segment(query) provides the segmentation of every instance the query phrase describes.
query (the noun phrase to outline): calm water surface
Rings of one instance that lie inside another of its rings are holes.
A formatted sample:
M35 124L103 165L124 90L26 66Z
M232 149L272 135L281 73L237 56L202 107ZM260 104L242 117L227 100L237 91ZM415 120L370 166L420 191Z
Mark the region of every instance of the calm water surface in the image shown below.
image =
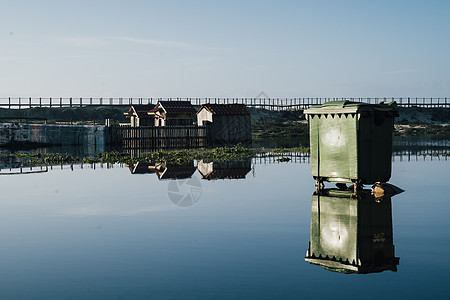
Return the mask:
M290 163L252 164L250 169L217 172L216 177L234 176L246 179L205 180L199 171L193 169L191 179L169 180L170 172L132 174L129 168L116 165L112 168L55 167L47 172L22 175L0 175L1 196L0 201L0 299L327 299L331 298L362 299L390 299L402 297L444 299L449 294L450 244L450 202L448 181L450 161L426 158L410 161L396 157L391 182L406 191L391 198L394 256L401 258L396 272L389 271L369 274L344 274L330 271L304 261L311 236L311 204L314 187L309 163ZM177 171L189 176L190 168Z

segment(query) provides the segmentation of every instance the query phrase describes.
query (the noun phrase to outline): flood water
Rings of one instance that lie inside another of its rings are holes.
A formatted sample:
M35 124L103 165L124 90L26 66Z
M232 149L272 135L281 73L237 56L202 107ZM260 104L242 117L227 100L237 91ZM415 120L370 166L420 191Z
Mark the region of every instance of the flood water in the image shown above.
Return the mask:
M81 165L30 169L28 174L11 174L14 170L2 170L0 177L1 196L0 201L0 299L317 299L344 298L349 299L446 298L449 292L450 202L448 181L450 162L443 156L394 156L391 183L406 191L393 197L369 204L382 212L354 219L356 213L328 212L317 215L317 201L308 158L286 163L260 160L224 165L198 161L181 167L140 165L133 166ZM322 234L321 240L323 251L340 243L360 248L360 257L364 256L361 245L370 244L375 248L384 243L399 260L392 269L398 270L364 274L335 272L304 260L309 246L318 241L317 234ZM311 224L317 224L318 217L326 225L326 219L335 218L331 223L331 235L313 230ZM370 236L357 230L360 222L369 222L375 228ZM356 204L344 198L342 204L351 206ZM337 244L335 224L340 225Z

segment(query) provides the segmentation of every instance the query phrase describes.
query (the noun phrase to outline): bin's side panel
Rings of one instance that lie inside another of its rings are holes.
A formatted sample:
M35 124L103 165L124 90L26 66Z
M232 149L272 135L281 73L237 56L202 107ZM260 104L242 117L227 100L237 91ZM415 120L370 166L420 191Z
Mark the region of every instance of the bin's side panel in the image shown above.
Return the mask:
M371 146L372 159L371 178L371 182L375 182L379 181L384 182L388 182L391 176L392 156L392 138L394 122L394 118L391 112L374 112L372 119L371 128L372 141Z
M368 271L382 270L389 269L395 270L396 268L392 226L392 216L391 199L385 199L379 203L375 202L370 195L358 200L358 257L361 261L361 265Z
M360 158L358 168L358 172L363 183L370 184L379 181L386 182L390 179L391 173L392 140L393 120L392 113L388 112L373 111L371 112L364 112L361 116L359 124L359 154Z
M319 123L318 164L319 176L324 178L329 181L337 181L350 182L358 176L357 171L357 143L356 119L355 114L329 114L320 116Z

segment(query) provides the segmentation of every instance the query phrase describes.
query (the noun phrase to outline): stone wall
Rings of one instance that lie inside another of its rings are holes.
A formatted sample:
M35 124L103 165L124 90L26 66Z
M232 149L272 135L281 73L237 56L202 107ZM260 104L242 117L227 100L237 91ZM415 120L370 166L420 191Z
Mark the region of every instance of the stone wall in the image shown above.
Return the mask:
M94 145L100 147L107 145L108 134L107 136L108 129L106 126L100 125L72 125L50 124L27 124L5 123L0 123L0 145L5 145L17 142L20 143L35 143L55 145Z

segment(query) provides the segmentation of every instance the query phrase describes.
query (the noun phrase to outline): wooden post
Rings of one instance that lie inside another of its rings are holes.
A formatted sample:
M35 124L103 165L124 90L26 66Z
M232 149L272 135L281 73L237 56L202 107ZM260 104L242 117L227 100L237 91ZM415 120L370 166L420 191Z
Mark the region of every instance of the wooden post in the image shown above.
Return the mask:
M72 107L72 97L70 97L69 100L69 107Z
M18 106L20 110L21 107L21 99L19 96L18 101Z
M11 108L11 99L9 96L8 101L8 106L10 110Z
M30 96L29 99L29 107L32 108L32 100Z

